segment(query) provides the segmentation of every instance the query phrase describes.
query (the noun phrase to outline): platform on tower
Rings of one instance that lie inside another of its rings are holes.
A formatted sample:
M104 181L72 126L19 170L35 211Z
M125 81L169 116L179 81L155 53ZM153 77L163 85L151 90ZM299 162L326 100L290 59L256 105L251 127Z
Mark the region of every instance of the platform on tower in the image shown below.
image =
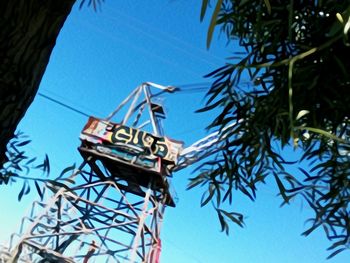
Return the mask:
M84 159L88 161L93 170L97 170L96 161L100 161L109 173L100 172L96 171L99 177L104 180L113 178L117 180L123 179L127 184L122 186L131 192L139 195L143 195L142 187L150 188L153 190L164 193L168 197L167 204L174 207L174 202L171 196L169 189L168 177L172 175L172 169L176 166L177 158L182 147L183 143L164 137L160 137L133 127L129 127L124 125L92 117L90 117L80 136L82 142L79 151Z

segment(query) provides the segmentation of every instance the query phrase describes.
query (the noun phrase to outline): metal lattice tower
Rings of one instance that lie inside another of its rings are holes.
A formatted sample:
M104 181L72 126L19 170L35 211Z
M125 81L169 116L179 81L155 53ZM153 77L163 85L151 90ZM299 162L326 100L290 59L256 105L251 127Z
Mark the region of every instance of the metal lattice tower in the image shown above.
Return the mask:
M79 148L83 161L79 168L69 177L62 180L72 185L68 187L59 181L46 184L45 188L50 190L52 196L42 201L34 202L29 216L23 218L20 233L12 235L9 246L0 256L0 262L117 262L158 262L161 248L160 232L165 206L175 206L173 196L170 192L169 179L177 162L177 158L182 147L182 143L163 137L159 120L165 116L161 105L153 102L150 86L167 91L172 91L171 87L164 87L151 83L144 83L132 92L108 118L102 119L91 117L84 128L80 137L82 143ZM119 123L112 123L111 118L126 104L130 104L123 120ZM148 108L149 117L147 121L142 120L143 112ZM148 122L152 128L151 132L144 131ZM131 125L127 124L134 115L135 117Z
M161 244L160 233L165 207L170 206L175 207L174 194L171 190L169 179L173 173L189 166L219 151L223 146L229 130L235 123L228 124L221 132L214 132L183 149L183 143L163 136L161 121L165 116L162 105L153 100L156 96L151 94L150 87L161 89L159 93L176 91L174 87L166 87L147 82L138 87L105 119L90 117L80 136L82 143L78 150L83 158L81 165L67 178L57 178L47 183L41 191L44 196L41 201L37 201L32 204L30 214L22 219L19 232L12 235L8 246L0 248L0 263L20 262L27 263L80 262L84 263L101 262L124 262L159 263ZM122 121L114 124L111 120L126 105L130 105ZM148 109L149 114L144 118L144 112Z

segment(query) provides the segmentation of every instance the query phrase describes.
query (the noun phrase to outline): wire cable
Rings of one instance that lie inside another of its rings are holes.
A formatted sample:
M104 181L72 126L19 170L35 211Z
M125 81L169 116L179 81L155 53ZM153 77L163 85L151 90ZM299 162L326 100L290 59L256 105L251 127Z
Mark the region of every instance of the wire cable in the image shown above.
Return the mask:
M57 100L51 97L40 92L38 92L38 96L40 96L48 100L57 104L70 110L86 117L90 117L90 115L83 112L82 111L75 108L69 105L67 105L67 104Z
M173 85L177 88L176 90L173 94L183 93L188 92L201 92L209 89L209 83L192 83L194 84L177 85ZM36 93L43 98L44 98L63 107L81 115L86 117L90 117L91 115L84 112L74 107L69 105L66 103L56 99L51 96L48 95L41 92ZM160 92L153 94L152 97L157 97L165 93L164 91L160 91Z

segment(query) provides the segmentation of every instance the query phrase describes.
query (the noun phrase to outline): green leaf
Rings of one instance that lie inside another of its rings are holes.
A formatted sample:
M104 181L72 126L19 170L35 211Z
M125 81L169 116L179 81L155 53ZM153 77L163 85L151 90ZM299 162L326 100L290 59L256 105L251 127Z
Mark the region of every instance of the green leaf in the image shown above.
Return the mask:
M224 210L222 210L220 209L223 214L227 217L233 222L240 226L241 227L245 226L244 225L243 219L243 215L238 213L232 212L231 213Z
M76 166L75 165L74 163L72 166L67 167L63 169L61 173L56 179L56 180L61 179L64 175L70 171L74 170Z
M63 179L58 179L72 184L76 183L75 182L73 179L69 178L61 178Z
M29 193L30 189L28 190L29 187L27 186L28 182L26 181L24 181L22 188L18 196L18 201L21 201L22 197L27 194Z
M214 192L215 188L214 185L210 184L208 191L206 193L204 193L201 200L201 207L205 206L209 201L213 198L215 191ZM207 193L208 193L208 195L206 194Z
M217 18L221 8L222 2L224 0L218 0L215 7L210 23L207 36L207 48L209 49L211 42L213 34L216 24Z
M279 191L282 197L286 203L289 203L289 198L286 194L286 190L282 182L277 174L278 173L273 172L273 174L275 178L277 185L279 189Z
M197 177L195 178L191 178L190 181L191 181L187 186L186 190L192 189L194 187L204 182L205 180L206 182L205 178L201 177Z
M330 139L346 144L350 144L350 142L346 141L347 140L342 139L335 135L327 131L321 129L310 127L295 127L295 129L300 130L306 130L312 132L317 133L324 136L329 138Z
M296 120L298 120L304 116L310 113L309 112L308 110L302 110L300 111L299 111L296 117Z
M348 248L344 247L342 248L341 248L335 251L328 256L327 259L331 259L332 258L338 254Z
M320 226L318 225L320 224L315 224L313 225L307 230L302 233L302 235L307 236L311 233Z
M20 147L26 145L31 142L31 140L28 140L21 142L15 145L18 147Z
M264 0L265 4L267 8L268 14L271 14L271 5L269 1L270 0Z
M47 186L51 191L56 192L61 188L63 188L68 191L73 192L66 184L59 182L55 180L50 180L46 181L48 182Z
M39 195L41 200L43 200L43 192L41 190L39 185L37 181L34 181L35 186L37 191Z
M221 99L212 104L198 110L196 110L196 113L199 113L208 111L215 108L219 105L225 100L223 99Z
M29 159L26 163L26 165L28 165L32 163L36 160L36 157Z
M333 24L328 33L326 34L330 37L334 37L338 35L338 34L342 32L343 26L337 19Z
M25 193L24 191L24 195L25 195L29 194L30 190L30 187L28 183L27 186Z
M346 241L342 240L339 241L334 243L329 247L328 246L327 250L332 250L339 246L344 246L346 243Z
M45 154L44 164L43 169L47 176L49 176L50 172L50 164L49 159L47 154Z
M220 209L216 209L217 211L217 213L221 227L221 232L225 231L226 233L227 235L228 233L228 225L223 216L221 213L221 210Z
M203 21L206 11L208 4L208 0L204 0L202 1L201 10L200 17L200 21Z

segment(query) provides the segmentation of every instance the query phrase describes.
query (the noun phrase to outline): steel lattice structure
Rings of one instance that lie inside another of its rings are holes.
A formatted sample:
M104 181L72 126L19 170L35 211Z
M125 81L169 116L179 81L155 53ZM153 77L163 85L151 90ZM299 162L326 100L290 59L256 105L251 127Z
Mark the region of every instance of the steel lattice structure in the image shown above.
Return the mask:
M120 179L109 180L101 178L97 173L102 173L107 179L111 176L101 165L98 159L90 157L85 160L71 178L78 177L83 179L83 183L69 189L47 185L55 193L50 199L43 202L34 202L32 208L30 216L23 218L22 223L23 232L19 235L12 235L10 246L12 250L7 254L7 262L84 262L90 259L94 262L150 262L152 255L159 251L160 228L167 199L167 195L154 189L130 185L125 185L125 181Z
M79 262L123 262L158 263L161 249L160 230L166 206L175 206L169 180L173 171L178 171L218 151L223 140L217 132L209 135L183 150L183 143L163 137L160 119L164 118L164 112L161 105L154 103L149 89L151 86L168 92L174 92L174 87L165 87L152 83L144 83L138 87L105 119L90 117L80 136L82 143L79 150L84 162L68 177L63 180L71 185L51 181L46 184L46 197L41 201L34 202L29 215L23 218L19 232L12 235L8 247L3 247L0 251L0 263L24 262L28 263ZM124 105L131 104L121 123L112 123L111 119ZM148 107L149 119L140 124L142 114ZM144 127L151 123L152 132L145 132ZM131 125L127 124L132 116L136 116Z

